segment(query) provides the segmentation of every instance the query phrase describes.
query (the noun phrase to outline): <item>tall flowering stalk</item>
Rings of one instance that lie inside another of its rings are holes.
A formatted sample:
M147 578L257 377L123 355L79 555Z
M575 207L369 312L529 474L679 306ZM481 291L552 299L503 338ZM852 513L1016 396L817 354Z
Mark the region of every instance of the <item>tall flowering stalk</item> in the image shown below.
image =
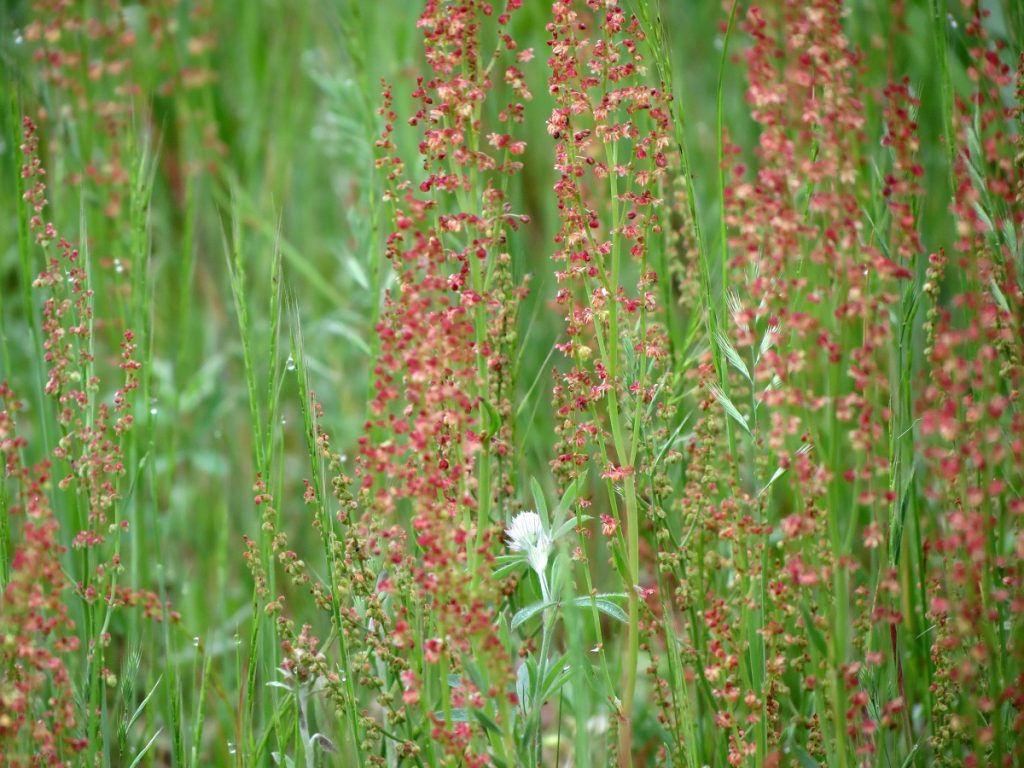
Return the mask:
M749 362L747 377L733 365L733 396L748 390L750 404L738 418L757 441L749 445L759 486L749 490L740 504L752 512L761 529L746 531L737 564L761 605L739 610L744 634L733 639L737 649L750 642L757 659L751 677L737 687L752 689L745 702L758 722L754 742L734 743L733 750L765 758L774 740L771 697L785 668L772 660L776 641L769 630L769 600L812 602L828 594L829 645L820 661L826 691L818 697L832 723L822 733L843 766L849 764L847 729L860 741L866 695L858 690L860 662L851 662L851 575L860 565L850 557L858 519L885 500L874 498L887 485L889 468L886 446L888 383L884 360L890 338L888 316L898 297L898 281L910 278L912 271L881 251L859 213L861 176L857 161L866 120L855 80L858 55L844 37L841 3L825 0L811 5L783 2L752 8L743 26L754 42L746 52L751 114L762 127L754 176L748 182L743 165L734 165L735 182L724 190L732 286L731 324L722 344ZM787 473L794 495L793 512L780 521L789 548L785 564L793 583L769 582L767 487L777 467Z
M932 732L929 740L940 764L1015 764L1024 758L1017 731L1024 722L1024 700L1019 673L1010 672L1024 657L1020 626L1024 607L1020 563L1024 501L1020 495L1023 415L1019 404L1024 376L1024 293L1021 286L1020 244L1024 227L1020 154L1020 97L1024 66L1018 60L1016 73L1001 44L991 41L986 26L987 11L976 3L966 3L965 33L971 56L971 94L957 97L952 120L955 139L952 212L957 231L953 249L931 255L925 288L931 304L925 328L928 374L915 405L920 417L921 448L928 471L923 504L932 513L923 527L922 598L930 626ZM1005 94L1016 87L1017 105L1009 107Z
M527 218L511 211L510 188L526 144L513 135L530 94L517 64L530 60L532 51L519 51L508 30L519 1L511 0L500 13L490 2L428 1L418 20L430 76L418 78L412 96L417 109L407 123L420 131L419 168L408 172L395 140L398 120L390 86L385 86L380 114L385 125L375 147L389 229L383 254L395 280L383 300L372 367L369 415L358 443L354 479L320 427L321 413L309 387L300 337L293 339L313 474L304 493L324 545L328 578L315 578L290 547L263 479L256 484L256 502L263 508L270 553L296 585L308 587L340 638L340 664L334 669L324 657L305 674L345 714L351 728L338 749L362 766L423 756L432 764L487 765L493 758L509 766L515 761L513 663L497 620L503 593L491 574L513 473L511 407L516 308L526 289L513 283L509 236ZM270 592L272 580L258 545L247 540L247 560L256 582L256 597L274 617L286 664L274 686L288 688L303 712L311 699L294 674L310 656L295 650L318 648L310 628L299 634L286 616L284 597ZM307 759L326 742L304 736ZM495 91L509 100L492 109ZM327 508L331 495L338 502L332 516Z
M962 642L985 654L1009 653L1013 610L999 611L985 584L1011 605L1017 578L1002 570L1016 538L994 535L987 545L954 532L986 529L980 517L970 524L969 501L993 500L987 524L1015 528L1005 515L1017 504L1001 481L1016 475L1005 452L934 446L913 454L943 424L943 440L955 440L963 417L991 436L1013 429L1017 335L1002 330L1018 312L1012 260L1020 214L1002 138L1012 116L987 82L1010 87L1013 74L996 50L974 49L979 88L972 115L954 171L961 271L948 285L959 298L944 297L947 255L927 253L917 216L924 192L915 118L919 103L906 81L891 84L882 95L881 171L873 178L862 163L868 125L858 72L862 56L846 40L841 2L766 3L750 8L742 25L751 42L745 54L749 102L761 132L753 170L738 160L740 151L726 143L728 182L723 192L728 319L713 342L727 365L727 385L710 384L707 398L741 439L728 442L737 466L723 497L722 470L706 466L719 426L708 420L696 431L691 473L684 509L695 518L697 553L710 551L730 580L707 582L705 553L682 571L698 591L682 584L676 594L680 608L697 603L708 628L690 632L714 713L715 737L727 745L730 764L775 760L785 746L784 701L808 703L796 723L802 750L840 765L861 764L892 748L911 754L928 738L937 754L988 755L1006 761L1005 725L1015 693L997 665L985 676L954 658ZM1008 635L982 632L968 640L948 627L948 608L955 604L972 617L958 626L1002 626ZM970 700L994 714L969 727L962 706ZM959 325L978 347L980 358L968 363ZM924 402L913 396L915 383L937 374L942 382L923 388ZM967 32L985 39L980 15ZM928 339L924 357L914 351L921 333ZM970 395L955 382L971 380ZM971 404L951 405L959 393ZM918 307L929 306L923 326Z
M2 503L0 513L24 520L9 563L0 600L0 746L11 768L33 765L64 765L87 746L80 736L80 715L74 699L74 688L67 658L79 648L79 641L65 601L69 586L61 570L61 558L66 549L58 541L59 526L49 506L46 486L50 481L48 462L31 470L20 463L26 441L18 435L16 418L19 402L5 383L0 386L0 456L4 463ZM14 499L7 498L12 483L17 483Z
M661 234L660 204L670 145L668 97L645 83L641 25L616 2L554 2L550 25L549 90L556 101L547 128L556 143L556 194L560 223L556 250L558 302L565 312L566 339L559 347L570 363L555 389L560 441L554 472L570 480L590 461L596 461L607 486L611 520L606 526L629 599L629 617L620 691L618 759L621 765L631 765L633 714L640 636L640 605L649 577L640 571L641 505L652 501L650 440L654 438L651 419L666 416L657 395L664 383L667 340L658 322L659 278L650 261L651 242Z
M24 667L24 659L48 666L52 673L51 711L41 719L35 738L46 759L61 762L62 756L86 749L98 755L106 686L117 682L112 667L117 659L106 651L112 640L111 616L120 605L141 605L149 615L162 619L161 606L155 595L121 583L121 536L130 526L120 513L124 478L123 444L134 423L134 396L140 381L133 331L124 329L116 364L124 379L109 403L101 395L94 330L93 299L87 257L57 233L55 226L42 218L46 200L45 172L39 157L39 140L35 123L24 118L21 177L29 213L28 229L47 261L32 284L45 295L42 305L42 355L47 368L43 391L49 402L37 429L44 437L56 426L50 459L31 471L19 464L24 444L13 432L14 397L4 388L6 475L20 484L15 509L26 515L20 538L14 538L13 573L4 593L3 626L14 653L4 671L4 683L22 691L22 697L3 698L15 734L22 730L32 690L40 686L39 668ZM86 708L76 716L70 675L83 670L77 686ZM69 619L68 602L80 602L83 619L77 626ZM84 665L76 659L78 648L84 650ZM71 541L68 554L59 538Z
M497 46L485 51L482 28L495 11L490 3L429 1L418 19L430 76L419 80L413 95L419 107L409 123L423 132L419 147L423 170L410 179L392 141L395 117L385 93L386 127L378 148L392 225L385 252L396 278L379 323L380 355L375 362L371 416L361 442L357 472L363 526L377 538L390 570L379 590L392 594L399 582L412 589L393 601L393 613L387 619L393 642L415 653L418 663L401 671L405 707L429 722L444 751L477 765L485 761L469 723L452 720L453 708L486 709L510 730L511 664L497 634L495 609L499 596L488 567L496 543L491 537L507 490L502 467L507 462L510 358L516 289L512 284L508 236L523 218L509 210L508 187L526 145L510 133L522 119L524 99L530 98L516 62L528 60L531 52L519 52L507 29L519 2L513 0L496 16ZM499 77L512 101L496 109L498 121L491 123L485 102ZM451 673L460 674L460 685L449 687ZM492 744L508 760L508 745Z

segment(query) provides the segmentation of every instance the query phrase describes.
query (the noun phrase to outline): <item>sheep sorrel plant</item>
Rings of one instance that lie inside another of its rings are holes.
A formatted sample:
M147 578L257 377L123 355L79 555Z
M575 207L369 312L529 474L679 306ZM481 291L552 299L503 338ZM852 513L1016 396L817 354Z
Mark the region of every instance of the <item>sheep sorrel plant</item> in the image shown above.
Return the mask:
M1014 1L754 0L683 4L649 0L382 0L375 3L38 0L0 9L4 94L0 233L0 495L0 764L15 766L609 766L829 766L1024 766L1024 11Z
M129 718L117 696L107 692L119 684L111 645L124 638L115 616L123 606L142 606L146 616L161 620L165 614L157 596L122 583L122 537L131 525L125 517L124 453L134 421L134 400L140 377L133 331L125 329L112 367L98 361L90 257L58 234L54 224L42 218L47 199L36 125L25 117L20 148L25 158L19 175L25 206L26 234L45 256L45 264L31 284L45 296L41 309L41 357L47 367L42 388L44 413L34 426L50 455L32 466L27 463L28 441L16 415L27 407L5 383L0 389L0 443L5 465L3 492L3 591L0 597L3 676L0 688L0 741L8 765L69 765L75 756L86 762L117 748L100 737L104 719ZM101 393L101 370L119 368L124 380L108 400ZM136 670L126 670L125 686L133 686ZM11 523L19 521L18 535L12 535Z

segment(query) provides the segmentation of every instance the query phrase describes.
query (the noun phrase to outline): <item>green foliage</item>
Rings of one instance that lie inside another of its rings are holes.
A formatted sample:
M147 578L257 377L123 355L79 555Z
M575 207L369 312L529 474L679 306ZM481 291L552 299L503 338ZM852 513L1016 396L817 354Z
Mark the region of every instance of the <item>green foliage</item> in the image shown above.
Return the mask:
M1021 154L1020 9L1012 2L981 2L985 16L936 0L895 11L887 0L761 4L622 1L638 26L613 33L643 66L627 72L556 83L549 66L552 3L528 0L507 25L474 1L479 59L460 61L457 76L494 90L436 119L445 99L427 66L418 5L401 0L110 3L21 1L0 7L0 383L0 574L0 746L17 766L34 754L75 765L548 765L799 766L1017 764L1024 648L1020 459L1024 250ZM406 329L399 311L431 274L429 240L449 259L423 301L439 311L417 334L469 318L467 381L454 340L426 360L393 342ZM38 735L13 720L16 685L30 678L32 719L56 718L46 701L66 698L75 723L47 754ZM49 297L73 307L61 322L75 374L56 398L46 393L54 359ZM48 205L33 223L33 175L23 173L24 116L37 123ZM469 134L446 142L522 171L460 166L460 151L419 154L429 128ZM544 558L509 551L508 527L526 509L539 515ZM32 573L46 589L44 614L69 631L24 639ZM455 404L461 421L414 444L421 414ZM395 488L442 464L466 466L453 487ZM564 131L548 130L554 109L615 92L613 106L576 110ZM452 512L435 557L423 499ZM519 123L502 114L516 99L512 64L530 89ZM641 142L664 107L663 163ZM835 82L792 50L835 53ZM55 661L45 674L27 675L19 644ZM440 366L452 391L403 389ZM134 424L121 430L103 417L124 396ZM609 19L573 2L592 40ZM406 458L383 470L370 468L370 448ZM138 381L124 364L125 330L133 330ZM572 283L562 249L594 268ZM437 191L442 171L466 176L449 195ZM70 244L37 244L45 220ZM569 195L555 162L585 180ZM608 125L629 118L639 129L616 138ZM641 207L648 165L658 200ZM492 131L526 143L521 153L501 146ZM80 423L61 417L81 390ZM757 99L770 82L792 97ZM381 109L380 81L391 84L393 103ZM813 21L835 14L831 38ZM405 193L432 201L419 211Z

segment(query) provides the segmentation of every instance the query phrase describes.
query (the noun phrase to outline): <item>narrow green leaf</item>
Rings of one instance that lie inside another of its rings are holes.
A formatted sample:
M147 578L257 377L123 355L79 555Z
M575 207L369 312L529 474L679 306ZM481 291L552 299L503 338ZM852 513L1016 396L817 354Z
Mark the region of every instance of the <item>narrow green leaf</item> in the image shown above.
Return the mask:
M772 476L758 494L760 496L767 492L778 479L787 471L786 468L781 467L777 467Z
M740 412L721 388L716 385L711 385L710 390L715 399L720 403L727 414L750 435L750 429L746 419Z
M545 609L554 605L553 601L541 601L533 604L519 610L514 616L511 622L511 629L515 630L525 622Z
M728 361L735 369L741 373L748 382L752 381L751 376L747 367L739 353L727 337L722 331L718 331L716 338L719 347L725 355Z
M492 718L483 711L479 709L472 709L472 715L485 730L495 735L502 736L503 734L502 730Z
M363 354L370 355L371 351L369 346L357 330L344 320L340 319L334 319L317 324L317 329L322 330L332 335L338 336L350 340Z
M500 566L494 570L493 574L495 578L501 579L521 570L526 566L526 562L521 556L514 561Z
M531 700L530 692L532 689L532 677L531 662L527 659L519 668L517 672L516 687L516 691L519 702L524 712L530 712Z
M1010 309L1006 298L998 285L994 279L990 279L990 287L993 295L998 305L1004 312L1009 313Z
M551 699L569 679L572 675L572 668L568 665L560 665L556 664L549 673L543 688L542 700L546 701Z
M589 515L580 515L579 518L575 517L565 520L552 534L551 538L556 541L576 527L578 523L585 522L593 519L593 516Z
M142 760L151 748L162 732L163 728L159 728L149 741L138 753L128 768L134 768L139 765Z
M153 687L136 709L134 713L128 720L126 726L127 730L131 728L141 715L148 703L155 693L161 682L164 675L160 675L155 682Z
M911 492L916 472L916 464L911 469L900 493L898 506L894 505L891 515L889 548L891 563L894 567L899 564L904 526L911 496Z
M659 450L652 464L652 467L657 467L676 440L681 432L688 422L692 414L692 410L690 413L686 414L672 433Z
M914 744L914 745L910 751L907 755L902 764L901 768L909 768L909 766L913 765L916 755L920 747L920 742Z
M597 609L610 617L623 623L628 623L628 619L627 615L623 609L617 605L607 600L597 599L594 604Z
M499 432L501 425L501 417L496 407L488 399L482 399L481 402L484 412L485 420L483 432L484 439L489 439Z
M757 358L759 361L766 352L774 346L776 338L780 331L780 325L772 325L766 330L759 347Z
M531 489L537 513L540 516L545 528L550 529L550 518L544 492L538 480L534 476L530 482Z
M613 561L619 573L624 579L628 579L630 573L626 559L624 555L623 548L617 538L611 546Z
M586 486L587 472L585 468L582 473L574 479L567 488L555 511L555 519L552 525L559 526L577 499L580 489Z
M592 607L616 620L620 621L624 623L628 623L628 617L625 611L619 606L611 601L608 597L625 597L625 595L608 595L606 596L597 596L593 597L583 596L575 598L572 604L579 607Z
M361 263L351 255L347 255L344 260L344 264L348 273L362 290L367 291L371 290L371 284Z

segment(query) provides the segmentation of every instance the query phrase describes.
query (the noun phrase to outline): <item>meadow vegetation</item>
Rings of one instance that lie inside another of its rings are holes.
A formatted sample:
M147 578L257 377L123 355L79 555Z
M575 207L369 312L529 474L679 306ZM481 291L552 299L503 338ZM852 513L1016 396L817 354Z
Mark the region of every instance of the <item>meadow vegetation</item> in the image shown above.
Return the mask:
M236 0L13 0L0 7L0 757L5 766L830 766L1024 766L1024 84L1024 10L1015 0L421 0Z

